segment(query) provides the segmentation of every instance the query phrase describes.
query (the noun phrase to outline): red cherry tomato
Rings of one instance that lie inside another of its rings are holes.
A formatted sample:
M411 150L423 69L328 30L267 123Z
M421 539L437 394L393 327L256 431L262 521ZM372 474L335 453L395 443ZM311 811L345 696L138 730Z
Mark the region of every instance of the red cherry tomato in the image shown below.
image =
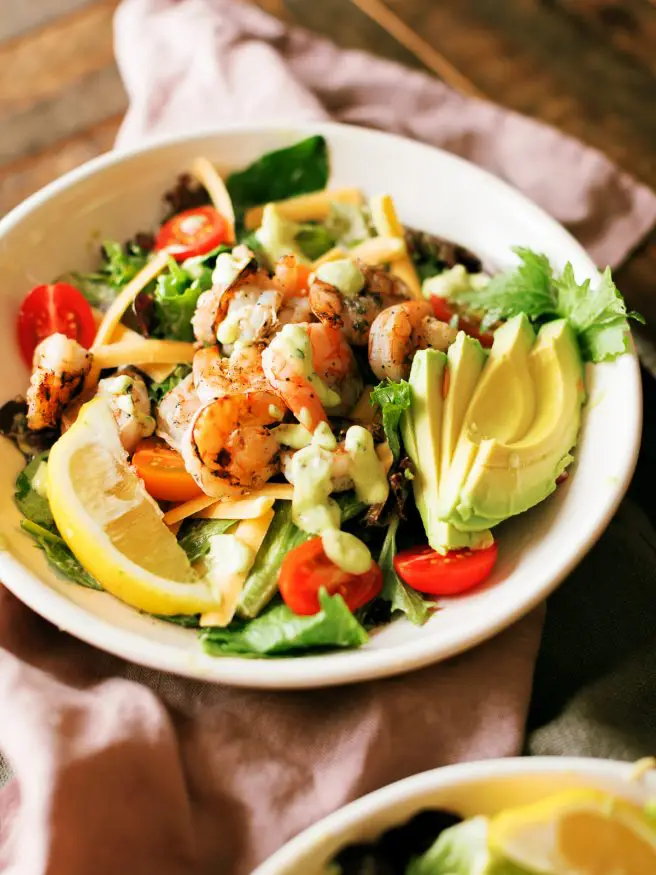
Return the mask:
M298 615L314 615L320 610L319 592L322 587L331 595L340 594L350 610L354 611L368 603L381 591L383 582L382 573L377 564L373 561L370 569L362 574L352 574L341 569L327 557L324 551L321 537L314 537L288 553L282 564L279 577L279 589L285 603Z
M415 547L401 552L394 558L394 567L398 574L408 586L423 593L441 596L455 595L469 590L482 583L490 574L496 562L498 551L497 543L493 543L490 547L479 550L463 550L451 551L443 555L426 546Z
M182 261L190 257L207 253L227 240L229 233L228 224L220 213L212 206L201 206L180 212L169 220L161 227L157 236L155 246L157 250L167 249L175 260Z
M460 312L457 308L450 304L446 298L435 295L433 295L431 301L436 318L444 322L450 322L455 315L458 315L458 327L470 336L478 340L484 348L491 348L493 341L493 333L480 331L480 323L475 319L465 313Z
M23 300L17 319L17 335L22 356L28 367L32 368L33 354L38 342L55 333L61 333L77 341L86 348L91 347L96 331L96 323L90 306L79 290L65 282L34 287Z

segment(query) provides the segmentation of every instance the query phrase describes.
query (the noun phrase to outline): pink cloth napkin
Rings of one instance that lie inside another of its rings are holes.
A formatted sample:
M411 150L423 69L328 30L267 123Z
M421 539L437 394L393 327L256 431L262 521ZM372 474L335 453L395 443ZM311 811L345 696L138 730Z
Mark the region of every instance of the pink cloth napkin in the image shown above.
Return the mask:
M331 690L285 693L246 691L198 683L133 666L81 643L47 625L0 587L0 745L16 775L0 797L0 871L18 875L216 874L244 875L295 833L352 799L404 776L454 761L511 755L520 752L543 611L539 609L491 641L449 662L396 678ZM465 99L432 78L358 52L344 52L318 37L292 29L235 0L125 0L116 18L117 57L132 102L118 145L174 131L191 131L238 120L332 118L397 131L465 155L514 183L572 228L600 263L617 264L656 220L656 198L597 153L547 127L479 101Z

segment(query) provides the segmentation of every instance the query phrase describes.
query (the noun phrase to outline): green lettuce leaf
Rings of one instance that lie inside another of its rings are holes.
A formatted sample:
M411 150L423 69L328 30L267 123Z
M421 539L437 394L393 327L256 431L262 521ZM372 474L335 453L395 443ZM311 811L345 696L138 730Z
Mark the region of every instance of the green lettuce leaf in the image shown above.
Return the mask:
M50 566L64 577L77 584L94 590L103 590L103 588L83 567L60 536L47 529L28 520L21 520L21 528L33 537L38 547L43 550Z
M187 520L180 529L178 536L178 542L192 563L206 555L209 551L211 539L213 535L226 533L236 522L235 520Z
M546 256L518 246L514 251L520 258L519 266L493 277L488 285L482 289L463 292L456 296L456 300L474 310L484 310L485 314L482 325L483 330L501 319L508 319L523 312L532 320L536 320L546 315L553 316L557 314L556 301L552 286L553 279L552 268Z
M422 595L409 587L398 577L393 564L397 552L396 541L396 535L399 524L399 518L395 516L389 524L383 545L378 560L378 564L383 574L383 587L380 597L386 601L390 602L392 611L402 611L414 625L423 625L429 617L433 603L424 599Z
M302 225L295 238L296 243L304 256L313 261L319 258L335 245L335 240L323 225L312 223L307 223Z
M191 373L192 369L191 365L186 364L176 365L176 367L167 378L159 383L155 382L150 383L149 388L149 395L152 402L158 404L167 393L176 386Z
M405 875L474 875L479 872L483 875L536 875L528 870L506 860L492 859L487 847L488 820L483 817L476 817L463 822L443 831L436 841L426 853L413 859L407 867Z
M115 241L107 240L102 244L102 264L98 271L86 273L71 273L66 278L79 289L92 306L104 311L108 308L122 288L143 268L148 259L148 254L135 244L131 243L124 246Z
M47 451L34 457L23 469L18 475L15 484L15 501L20 511L26 519L45 529L52 531L56 530L54 521L47 498L38 494L32 487L32 482L41 464L47 461L48 455Z
M403 380L398 382L386 380L377 385L372 392L370 398L370 403L381 407L383 426L386 438L396 461L400 455L400 422L403 412L411 406L411 392L409 383Z
M211 288L211 271L201 272L196 279L182 266L170 257L167 271L158 276L154 293L154 302L156 325L154 334L160 337L190 342L195 339L191 322L199 298L203 291Z
M309 616L297 616L284 604L275 605L258 617L245 623L239 621L226 628L211 628L200 634L204 649L212 655L280 656L333 647L351 648L360 646L368 640L367 633L350 611L340 595L331 596L321 589L319 596L321 608L317 614Z
M238 217L250 207L285 199L325 188L329 177L329 164L327 143L322 136L312 136L286 148L267 153L242 171L235 172L227 177L226 184Z

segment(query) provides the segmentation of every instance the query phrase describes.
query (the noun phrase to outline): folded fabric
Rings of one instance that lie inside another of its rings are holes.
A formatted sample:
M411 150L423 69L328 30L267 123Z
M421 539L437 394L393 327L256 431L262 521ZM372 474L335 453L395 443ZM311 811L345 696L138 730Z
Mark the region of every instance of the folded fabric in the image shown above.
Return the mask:
M484 645L445 663L403 676L345 688L289 693L246 691L193 682L132 666L59 633L0 588L0 745L17 775L0 797L0 870L70 875L217 873L243 875L298 831L353 798L402 777L449 762L515 754L520 751L542 621L541 608ZM311 34L289 29L255 9L231 0L125 0L116 18L117 58L132 102L117 143L121 146L172 133L185 133L236 122L333 118L399 132L462 154L512 182L570 227L599 262L617 264L656 220L656 198L597 153L547 127L480 101L466 99L432 78L358 52L346 52Z

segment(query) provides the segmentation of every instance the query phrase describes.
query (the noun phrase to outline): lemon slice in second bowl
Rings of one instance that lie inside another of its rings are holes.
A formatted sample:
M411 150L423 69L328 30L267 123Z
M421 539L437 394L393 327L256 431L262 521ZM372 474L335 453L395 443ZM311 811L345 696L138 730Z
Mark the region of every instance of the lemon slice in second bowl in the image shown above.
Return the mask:
M563 791L534 804L507 810L490 820L488 839L493 854L538 875L645 875L656 872L656 829L640 809L626 801L594 789Z
M141 610L156 614L198 613L215 610L219 604L206 582L199 580L182 548L162 520L162 512L129 465L111 412L105 400L97 398L83 406L75 423L52 447L48 462L48 497L59 532L78 559L106 590L121 600Z

